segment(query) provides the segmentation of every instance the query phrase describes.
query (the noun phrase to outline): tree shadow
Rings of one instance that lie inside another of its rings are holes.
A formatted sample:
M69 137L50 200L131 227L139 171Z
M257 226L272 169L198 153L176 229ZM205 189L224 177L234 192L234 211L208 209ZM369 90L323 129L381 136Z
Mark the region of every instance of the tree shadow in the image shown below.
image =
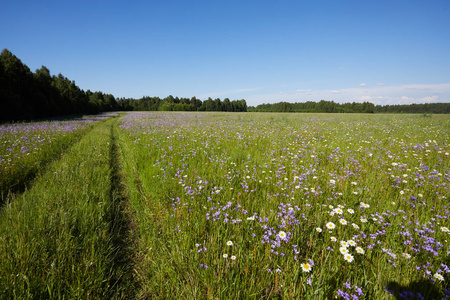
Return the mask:
M407 300L412 299L440 299L450 299L450 297L445 295L433 282L428 279L417 280L406 285L402 285L397 282L393 281L387 283L386 291L395 297L395 299Z

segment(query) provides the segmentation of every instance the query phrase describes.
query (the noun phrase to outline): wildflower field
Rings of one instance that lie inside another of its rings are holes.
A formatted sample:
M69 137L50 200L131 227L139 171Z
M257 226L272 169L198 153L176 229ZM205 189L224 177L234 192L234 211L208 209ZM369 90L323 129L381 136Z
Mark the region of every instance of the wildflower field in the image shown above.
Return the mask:
M93 124L67 152L47 166L35 177L32 187L4 198L0 218L0 296L4 298L232 299L450 299L450 120L450 116L325 114L201 113L134 112L121 114Z

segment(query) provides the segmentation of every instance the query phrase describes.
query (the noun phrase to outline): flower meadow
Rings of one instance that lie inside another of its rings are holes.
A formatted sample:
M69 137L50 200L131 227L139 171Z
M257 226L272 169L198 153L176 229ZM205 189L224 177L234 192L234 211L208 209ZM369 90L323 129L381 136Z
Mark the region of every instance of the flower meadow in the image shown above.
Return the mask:
M128 112L105 116L107 120L98 122L5 125L1 127L1 174L16 174L20 168L35 176L14 176L15 185L31 180L30 188L15 192L10 182L1 188L8 196L0 211L0 263L0 298L52 299L381 299L450 299L450 154L450 116L395 115L161 112ZM54 149L52 157L44 160L46 149ZM68 142L63 148L57 143L65 137Z
M142 295L150 298L173 294L177 298L245 298L384 299L418 299L449 298L450 264L449 202L450 160L449 118L445 116L426 118L410 115L229 114L164 113L130 113L120 118L118 134L123 155L131 206L139 233L137 275L142 285Z

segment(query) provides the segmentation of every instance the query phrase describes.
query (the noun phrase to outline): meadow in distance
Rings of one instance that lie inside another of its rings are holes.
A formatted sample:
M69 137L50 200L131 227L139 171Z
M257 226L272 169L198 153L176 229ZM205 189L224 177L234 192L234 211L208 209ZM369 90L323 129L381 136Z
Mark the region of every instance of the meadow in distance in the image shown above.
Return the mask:
M443 115L303 114L199 112L129 112L108 114L101 118L37 124L2 125L0 141L2 204L0 218L0 298L126 299L449 299L450 209L449 205L450 157L450 116Z

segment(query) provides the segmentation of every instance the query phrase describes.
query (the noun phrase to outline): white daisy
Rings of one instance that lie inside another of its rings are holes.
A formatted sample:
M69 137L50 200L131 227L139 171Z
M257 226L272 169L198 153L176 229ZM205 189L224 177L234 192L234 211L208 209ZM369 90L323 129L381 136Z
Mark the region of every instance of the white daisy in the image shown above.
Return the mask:
M433 277L441 281L444 281L444 277L440 274L439 273L435 273Z
M340 247L339 249L340 253L344 255L349 253L349 252L348 248L344 247Z
M306 272L310 272L312 268L310 264L308 263L303 263L301 266L303 271Z
M335 228L335 224L331 222L328 222L326 225L327 228L330 229L330 230Z
M344 258L347 262L351 262L355 259L354 258L351 254L346 254L345 253Z
M356 242L352 240L348 240L347 242L350 246L355 247L356 246Z
M347 241L340 241L340 245L343 247L347 248L349 245Z
M344 211L340 208L336 208L332 211L334 211L334 213L341 215L343 212Z
M361 207L365 208L369 208L370 206L370 205L363 202L360 202Z

